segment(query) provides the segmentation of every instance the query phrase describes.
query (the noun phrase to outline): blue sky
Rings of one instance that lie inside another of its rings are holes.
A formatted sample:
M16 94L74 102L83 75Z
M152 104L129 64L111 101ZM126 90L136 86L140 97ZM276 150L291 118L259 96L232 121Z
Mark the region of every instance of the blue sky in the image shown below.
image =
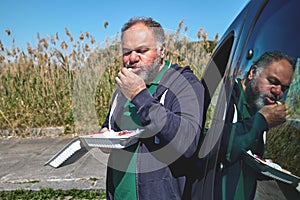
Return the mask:
M57 33L60 35L65 35L65 27L67 27L74 37L78 38L81 32L88 32L95 37L97 43L102 43L106 38L115 36L120 30L122 25L132 16L150 16L161 23L164 28L170 30L176 30L180 21L184 19L184 27L188 26L187 36L192 39L196 39L198 30L202 28L207 31L209 39L213 39L217 32L221 36L236 16L250 0L191 0L193 1L161 0L139 1L133 0L129 1L123 0L87 0L83 1L73 0L1 0L0 15L0 39L5 47L10 47L12 42L12 38L14 38L16 46L25 49L27 41L34 46L37 42L36 36L38 32L41 37L53 36ZM9 38L5 31L7 28L12 32ZM105 20L109 23L106 29L104 27Z

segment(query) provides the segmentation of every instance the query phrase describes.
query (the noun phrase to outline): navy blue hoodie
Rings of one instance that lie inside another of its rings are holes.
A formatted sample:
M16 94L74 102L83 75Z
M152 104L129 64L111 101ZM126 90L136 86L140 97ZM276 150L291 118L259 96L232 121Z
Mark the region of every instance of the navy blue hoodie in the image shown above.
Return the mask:
M201 135L203 115L204 93L204 88L202 84L189 67L181 67L175 64L170 67L163 76L155 93L152 96L146 88L135 96L131 101L138 109L137 113L141 119L143 128L145 130L139 139L139 144L136 166L136 175L137 195L138 199L156 200L159 199L191 199L190 184L193 178L192 169L194 159L202 137ZM117 102L110 110L102 127L111 127L114 131L119 131L118 122L122 113L122 109L126 99L118 89L113 96L113 102ZM112 152L108 161L106 189L107 195L107 199L113 199L114 189L111 173L113 165L111 162L111 157L115 153ZM117 153L123 153L126 157L126 149Z

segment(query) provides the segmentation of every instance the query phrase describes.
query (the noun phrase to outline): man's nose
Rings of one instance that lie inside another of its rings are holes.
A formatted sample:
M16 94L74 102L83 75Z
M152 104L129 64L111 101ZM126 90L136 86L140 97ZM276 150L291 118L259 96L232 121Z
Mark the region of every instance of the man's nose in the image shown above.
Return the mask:
M135 62L139 61L139 56L137 52L136 51L132 51L129 56L129 60L131 63L135 63Z
M276 96L279 100L283 95L283 93L281 85L273 85L271 89L271 91L275 96L276 94Z

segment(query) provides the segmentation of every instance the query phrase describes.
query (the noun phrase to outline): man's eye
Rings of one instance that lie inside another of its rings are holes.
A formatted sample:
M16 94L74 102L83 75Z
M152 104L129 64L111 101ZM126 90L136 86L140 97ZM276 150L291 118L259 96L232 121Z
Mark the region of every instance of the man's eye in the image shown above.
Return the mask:
M273 85L278 85L281 84L277 81L273 79L269 78L267 79L270 84Z
M123 51L123 56L125 56L130 55L132 51Z
M131 54L132 52L136 52L138 54L145 54L146 53L151 49L147 48L143 48L143 49L129 50L123 50L123 56L127 56Z
M149 51L150 50L146 48L144 49L139 49L135 51L138 53L143 54Z
M278 80L270 79L272 78L267 78L268 82L272 85L276 85L275 86L279 85L281 86L281 90L284 92L288 90L289 88L289 86L287 86L281 85L281 84Z

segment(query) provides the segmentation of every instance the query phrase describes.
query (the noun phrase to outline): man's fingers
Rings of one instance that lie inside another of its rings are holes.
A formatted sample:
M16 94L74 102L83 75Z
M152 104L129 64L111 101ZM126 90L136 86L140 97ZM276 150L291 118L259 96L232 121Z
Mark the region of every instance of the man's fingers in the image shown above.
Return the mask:
M123 79L127 76L122 72L122 69L119 73L118 71L117 77L121 78L119 79Z
M116 77L115 80L118 87L120 87L120 86L122 82L119 77Z
M127 68L123 67L121 70L121 72L125 75L126 75L130 72Z
M105 127L101 129L100 132L101 133L103 133L108 131L110 130L106 127Z

